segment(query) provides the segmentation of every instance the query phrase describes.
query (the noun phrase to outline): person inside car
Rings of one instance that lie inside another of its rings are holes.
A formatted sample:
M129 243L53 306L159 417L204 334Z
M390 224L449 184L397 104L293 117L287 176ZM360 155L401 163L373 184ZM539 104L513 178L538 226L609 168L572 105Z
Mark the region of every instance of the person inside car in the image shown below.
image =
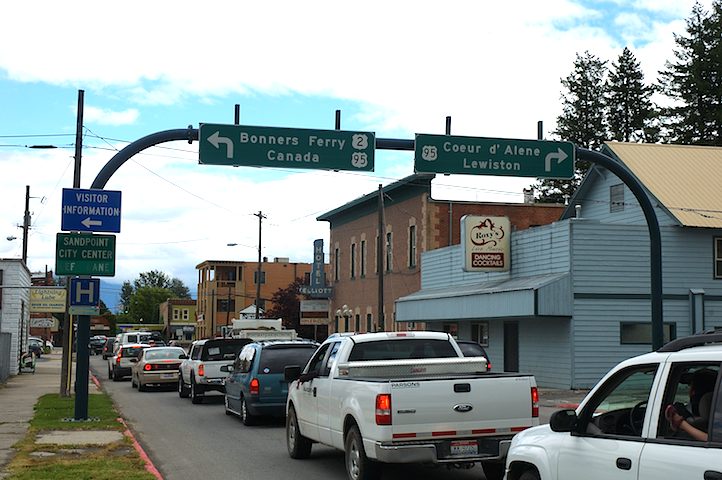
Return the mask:
M693 439L700 441L708 441L708 435L706 431L709 420L709 414L717 373L708 369L702 369L696 371L693 375L689 390L691 412L683 406L676 404L667 406L665 412L665 416L672 431L685 433Z

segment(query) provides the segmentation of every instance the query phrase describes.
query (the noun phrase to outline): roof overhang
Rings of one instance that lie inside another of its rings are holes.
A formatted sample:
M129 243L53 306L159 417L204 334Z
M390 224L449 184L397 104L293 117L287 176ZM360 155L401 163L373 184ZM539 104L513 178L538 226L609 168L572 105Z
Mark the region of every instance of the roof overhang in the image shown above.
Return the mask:
M573 298L569 273L560 273L489 281L476 284L432 289L423 289L410 295L399 298L396 302L396 322L415 322L514 317L552 316L557 317L571 317Z

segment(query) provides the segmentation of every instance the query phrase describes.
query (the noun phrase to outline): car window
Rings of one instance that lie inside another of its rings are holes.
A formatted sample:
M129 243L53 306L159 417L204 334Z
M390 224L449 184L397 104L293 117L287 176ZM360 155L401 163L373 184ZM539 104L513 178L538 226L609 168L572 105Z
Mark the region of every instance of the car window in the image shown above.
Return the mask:
M293 365L305 366L312 355L315 351L315 347L311 345L306 346L292 346L281 348L266 348L262 350L259 361L258 372L266 374L282 374L286 366Z
M126 342L129 343L139 343L138 335L136 334L130 334L126 336Z
M177 359L184 353L183 349L179 348L156 348L146 350L144 356L145 360Z
M205 347L201 355L201 360L204 361L233 360L245 345L250 342L235 342L223 341L221 342L208 342L204 345Z
M250 371L253 360L257 349L251 346L247 346L242 349L234 365L234 369L242 373L246 373Z
M710 422L715 423L714 415L711 413L715 390L718 383L717 377L720 369L718 363L681 362L673 365L670 371L665 389L663 404L659 418L657 438L667 438L693 440L691 436L683 431L673 429L665 415L666 405L675 405L677 411L685 411L686 422L705 433L710 433ZM722 431L718 435L722 436Z
M604 386L596 392L593 398L589 401L580 415L579 425L582 431L593 434L607 434L640 437L644 418L653 382L658 369L658 364L631 367L619 372L613 377L606 381Z
M325 359L324 365L321 371L320 376L328 376L331 371L331 366L337 355L341 342L335 342L330 348L329 353L326 360Z
M370 342L366 342L355 344L349 357L349 361L376 360L417 359L428 358L440 358L457 357L458 355L449 341L437 339L417 339L410 338L406 339L387 340Z
M200 360L202 348L203 347L197 344L192 347L191 358L191 359L196 360Z
M135 346L133 347L124 347L122 351L122 357L127 358L138 358L144 348Z
M304 372L308 374L315 372L320 373L322 364L326 357L326 354L332 344L328 343L319 348L313 356L311 360L308 364Z

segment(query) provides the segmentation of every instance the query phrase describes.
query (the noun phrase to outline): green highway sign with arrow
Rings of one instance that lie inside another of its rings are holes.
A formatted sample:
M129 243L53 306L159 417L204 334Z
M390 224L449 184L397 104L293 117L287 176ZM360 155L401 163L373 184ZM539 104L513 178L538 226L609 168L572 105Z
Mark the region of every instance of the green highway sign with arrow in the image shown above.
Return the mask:
M575 148L571 142L544 141L421 134L416 134L415 147L414 170L418 173L434 173L534 177L541 178L572 178L574 174Z
M375 133L369 132L301 129L214 124L199 124L199 164L288 168L363 171L374 171Z

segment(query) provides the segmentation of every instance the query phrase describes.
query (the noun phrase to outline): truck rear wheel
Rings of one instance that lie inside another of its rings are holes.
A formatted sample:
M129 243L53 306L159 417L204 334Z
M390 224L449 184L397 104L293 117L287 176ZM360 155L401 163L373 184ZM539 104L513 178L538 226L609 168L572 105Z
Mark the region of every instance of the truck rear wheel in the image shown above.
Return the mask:
M288 453L291 458L298 459L305 459L309 457L311 452L312 444L311 440L303 436L300 432L298 424L298 420L293 406L290 406L286 422L286 436Z
M361 435L358 427L355 425L350 428L347 434L345 441L345 463L347 474L349 480L375 480L380 478L381 471L380 464L371 460L366 456Z
M191 379L190 390L190 394L191 400L193 404L199 404L203 401L203 397L201 393L201 387L199 387L192 376Z
M188 388L186 386L183 380L182 374L179 374L178 387L178 393L180 398L188 398L189 394Z

